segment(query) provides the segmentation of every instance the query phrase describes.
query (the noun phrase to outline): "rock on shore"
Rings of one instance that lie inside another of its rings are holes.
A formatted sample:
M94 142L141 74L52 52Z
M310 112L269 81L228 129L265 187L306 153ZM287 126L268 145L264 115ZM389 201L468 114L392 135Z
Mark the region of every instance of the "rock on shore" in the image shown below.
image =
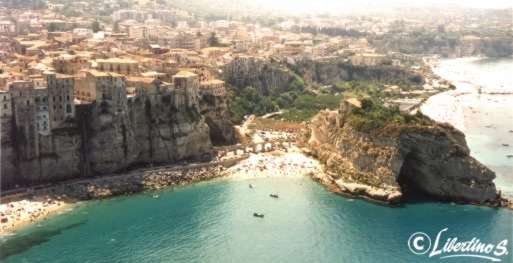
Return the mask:
M464 134L448 125L432 122L428 125L405 125L399 128L393 133L372 134L359 131L350 125L341 112L333 111L323 111L313 118L303 135L303 143L308 152L319 159L342 192L389 203L403 202L408 193L421 193L439 200L485 204L497 204L499 198L494 183L495 173L469 155L470 151L466 143Z
M136 170L126 174L105 176L84 180L67 182L57 185L45 188L38 189L17 197L8 197L5 199L14 199L0 205L0 234L3 234L14 231L25 224L39 221L64 208L69 204L77 201L107 198L115 196L136 193L148 190L149 191L158 190L167 187L184 185L214 178L224 176L226 168L223 163L201 163L187 167L182 167L178 166L173 168L161 167L149 170Z

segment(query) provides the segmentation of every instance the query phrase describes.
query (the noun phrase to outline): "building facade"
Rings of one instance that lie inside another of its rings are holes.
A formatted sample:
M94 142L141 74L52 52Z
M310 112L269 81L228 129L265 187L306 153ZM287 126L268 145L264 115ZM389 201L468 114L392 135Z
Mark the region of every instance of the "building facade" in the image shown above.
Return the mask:
M65 121L69 121L74 117L75 113L74 98L74 80L73 76L69 75L50 73L46 74L48 93L48 103L51 128L52 129L58 128L64 125Z

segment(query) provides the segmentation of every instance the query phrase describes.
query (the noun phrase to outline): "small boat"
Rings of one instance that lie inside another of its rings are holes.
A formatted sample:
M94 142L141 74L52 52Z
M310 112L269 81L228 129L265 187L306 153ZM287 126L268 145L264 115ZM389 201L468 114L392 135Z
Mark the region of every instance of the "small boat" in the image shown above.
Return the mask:
M507 155L507 158L513 158L513 155Z
M280 197L276 194L270 194L270 197L274 198L278 198Z
M264 218L264 214L258 213L255 212L253 215L255 217Z
M505 143L503 144L502 145L502 146L507 147L510 145Z
M249 184L249 188L253 189L253 185L251 184Z
M152 196L154 199L158 199L159 197L159 195L155 194Z

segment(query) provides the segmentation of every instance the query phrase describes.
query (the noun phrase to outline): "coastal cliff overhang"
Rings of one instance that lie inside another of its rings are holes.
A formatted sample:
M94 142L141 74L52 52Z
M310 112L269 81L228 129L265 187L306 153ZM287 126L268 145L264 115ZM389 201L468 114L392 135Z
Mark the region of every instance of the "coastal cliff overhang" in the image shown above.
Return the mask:
M403 201L410 201L411 193L420 193L429 199L471 203L484 203L496 201L498 196L493 181L495 174L472 157L466 143L464 134L450 126L427 120L421 124L411 125L400 125L396 124L368 133L360 131L347 122L342 123L343 119L334 111L323 111L314 117L309 125L303 140L313 155L321 161L342 191L355 195L364 196L381 201L396 202L391 196L397 197L394 188L405 193ZM376 194L380 189L386 192L387 196Z
M426 197L446 201L455 201L480 203L497 200L497 193L494 183L495 173L470 156L463 134L451 127L438 126L434 126L407 132L403 132L399 138L399 147L403 158L402 165L397 177L397 181L401 188L405 199L420 195Z

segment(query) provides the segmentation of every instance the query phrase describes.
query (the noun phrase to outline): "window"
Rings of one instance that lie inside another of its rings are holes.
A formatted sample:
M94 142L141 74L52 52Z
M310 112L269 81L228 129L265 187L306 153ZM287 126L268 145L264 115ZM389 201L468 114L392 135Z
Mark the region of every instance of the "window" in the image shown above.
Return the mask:
M4 109L8 109L8 104L6 102L4 105Z
M71 113L72 111L71 105L69 104L67 104L66 107L66 111L67 113Z
M28 106L30 106L30 101L28 99L26 102L27 107Z

